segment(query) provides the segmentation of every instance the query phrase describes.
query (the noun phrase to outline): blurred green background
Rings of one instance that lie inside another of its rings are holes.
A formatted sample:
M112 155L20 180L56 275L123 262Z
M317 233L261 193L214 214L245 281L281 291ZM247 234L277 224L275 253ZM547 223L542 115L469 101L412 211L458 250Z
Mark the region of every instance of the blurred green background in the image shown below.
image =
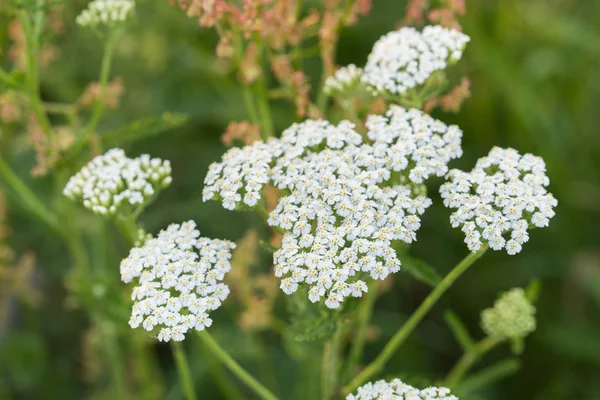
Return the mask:
M600 2L596 0L471 0L461 22L471 41L462 60L450 72L457 78L466 74L471 80L472 96L457 115L436 112L434 116L463 128L465 155L450 166L468 169L495 144L542 156L547 163L551 189L560 204L549 228L532 231L530 240L518 256L490 252L447 293L387 367L387 375L442 377L461 354L443 319L443 312L450 307L465 320L476 337L482 337L478 313L492 304L498 293L516 286L525 286L535 277L541 278L542 290L538 305L538 330L527 339L521 371L480 393L482 399L600 399L600 78ZM257 220L251 215L224 211L217 202L202 203L201 194L206 168L226 150L218 138L230 121L246 119L239 83L214 59L215 33L201 28L167 1L138 1L136 23L118 46L113 73L123 78L125 89L120 108L104 119L102 128L113 128L137 118L169 111L189 114L189 121L181 128L141 141L127 149L131 155L146 152L172 162L174 183L141 218L148 230L154 232L175 221L194 219L205 236L236 240ZM44 296L37 310L11 303L9 316L0 327L0 398L10 388L15 399L76 399L92 397L95 389L85 382L86 358L82 351L82 333L88 324L84 311L69 309L64 280L70 262L59 242L18 208L11 204L9 218L12 233L9 242L18 254L33 250L37 257L34 282ZM68 2L63 15L67 30L54 41L61 57L42 72L42 94L48 100L74 101L89 81L96 80L101 56L99 40L71 22L86 2ZM437 192L438 181L430 186L435 205L428 210L412 252L445 273L467 253L460 231L451 229ZM375 0L372 13L342 33L337 62L342 65L352 62L362 66L376 38L393 29L404 14L405 1ZM430 289L401 272L395 279L395 286L378 301L373 321L382 329L380 337L367 345L366 361L373 357ZM218 310L214 332L243 363L260 352L247 337L241 337L227 310ZM209 373L214 366L206 363L199 349L190 343L192 368L204 399L221 399ZM279 387L286 387L296 376L286 365L276 336L266 335L266 356L280 363L273 373ZM156 345L168 381L166 397L175 399L180 396L167 346ZM102 257L118 275L118 262L128 252L124 242ZM33 153L25 152L17 155L20 176L27 176L34 163ZM293 121L286 106L276 106L276 123L279 133ZM27 179L39 194L50 189L50 179ZM506 356L507 348L489 354L484 365ZM104 234L117 236L110 228ZM318 77L318 62L313 72Z

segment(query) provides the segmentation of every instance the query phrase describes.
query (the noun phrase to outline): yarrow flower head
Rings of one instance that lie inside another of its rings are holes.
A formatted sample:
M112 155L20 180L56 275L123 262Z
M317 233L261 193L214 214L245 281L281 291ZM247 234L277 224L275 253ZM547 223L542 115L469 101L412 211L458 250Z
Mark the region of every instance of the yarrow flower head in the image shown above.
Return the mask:
M432 175L444 175L447 171L447 162L461 155L460 142L462 132L456 127L449 127L419 111L392 107L386 116L369 118L367 136L373 143L363 143L361 135L356 132L352 123L344 120L336 126L326 121L309 120L292 126L283 132L281 139L275 139L228 151L221 162L212 164L205 181L204 199L221 199L225 208L252 207L258 204L262 187L268 183L281 190L282 198L267 220L269 224L284 231L281 248L274 254L275 275L281 278L281 289L289 295L304 287L311 302L324 301L328 308L338 308L347 296L359 297L368 290L365 279L384 279L401 268L394 247L398 240L409 244L416 239L416 232L420 226L420 216L432 202L425 195L423 181Z
M426 26L421 33L412 27L405 27L385 35L376 42L366 64L362 79L376 95L387 93L393 95L402 94L408 90L421 85L436 71L445 69L448 63L459 60L466 43L470 40L468 36L458 31L438 26Z
M523 244L529 240L528 229L534 227L546 227L555 213L553 209L557 206L557 200L545 189L549 184L544 161L539 157L529 154L521 155L515 150L495 147L490 151L489 155L478 160L474 169L470 172L455 170L450 171L447 176L448 181L441 186L440 191L446 207L457 209L452 214L450 219L453 227L460 227L466 236L465 241L470 250L476 252L484 243L495 250L506 249L508 254L513 255L521 251Z
M421 390L406 384L398 379L394 379L388 382L381 380L374 383L370 382L360 387L355 394L351 394L346 397L346 400L436 400L459 400L456 396L452 395L449 389L445 388L431 387Z
M95 28L100 26L113 27L126 21L134 13L135 3L131 0L94 0L88 4L88 7L77 16L76 21L80 26Z
M128 257L121 262L120 270L122 282L128 283L135 280L137 285L132 292L133 307L129 324L133 329L141 325L147 331L158 331L158 340L163 341L182 341L189 330L203 330L213 323L208 313L218 308L229 294L229 287L222 282L226 273L230 270L231 251L235 248L235 244L225 240L202 238L193 220L179 224L172 224L167 229L160 232L156 238L147 240L141 247L133 248Z
M170 162L145 155L132 159L127 157L122 149L113 149L95 158L77 174L71 177L63 191L65 195L73 200L82 202L85 207L100 215L113 215L119 212L129 212L145 205L157 192L170 184L172 179Z
M332 96L342 96L350 94L357 90L361 84L361 80L363 73L363 69L356 67L353 63L337 70L334 75L327 78L324 85L324 90L327 95Z
M456 125L447 126L442 122L417 109L406 109L400 106L392 105L385 115L373 115L368 117L366 124L368 131L367 135L373 142L374 154L385 159L385 166L392 171L404 171L402 175L403 179L400 183L411 183L420 184L431 176L444 176L448 171L448 162L462 156L462 150L461 146L462 132Z
M481 326L485 333L489 336L501 338L520 338L526 336L535 330L536 326L535 313L536 309L528 300L523 289L519 288L514 288L500 296L496 301L493 308L489 308L483 311L481 315Z

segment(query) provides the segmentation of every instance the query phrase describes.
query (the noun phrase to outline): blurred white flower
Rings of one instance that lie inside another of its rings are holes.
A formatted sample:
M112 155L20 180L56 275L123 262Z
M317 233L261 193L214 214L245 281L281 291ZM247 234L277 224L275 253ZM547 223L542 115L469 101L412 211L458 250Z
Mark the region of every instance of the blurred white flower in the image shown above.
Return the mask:
M503 294L495 301L493 308L489 308L483 311L481 315L481 324L482 328L487 335L500 338L515 338L524 337L535 330L536 326L535 313L536 309L528 300L523 289L519 288L515 288Z
M351 93L358 88L361 83L363 69L356 67L353 63L337 70L334 75L327 78L324 85L324 89L325 93L330 96L342 96Z
M398 400L458 400L458 397L452 395L449 389L445 388L431 387L421 390L418 389L404 383L398 379L394 379L388 382L381 380L374 383L370 382L358 388L356 394L351 394L346 397L346 400L389 400L393 399Z
M133 329L141 325L148 331L158 331L158 340L163 341L182 341L189 330L194 329L200 331L213 324L208 312L218 308L229 294L229 287L222 282L226 273L230 270L231 250L235 248L235 244L225 240L201 238L193 220L179 224L173 224L158 234L156 238L146 240L143 245L132 249L128 257L121 262L120 269L122 282L128 283L135 279L138 285L132 291L133 308L129 324Z
M458 170L451 170L447 176L448 181L441 186L440 191L446 207L455 209L450 218L453 227L460 227L466 236L465 242L472 252L478 251L484 243L494 250L506 249L508 254L513 255L521 251L523 244L529 240L528 228L547 226L555 213L553 209L557 206L557 200L545 189L549 184L544 161L539 157L529 154L521 155L515 150L495 147L490 151L489 155L478 160L474 169L469 173Z
M133 14L135 6L135 2L131 0L94 0L87 5L89 6L76 17L76 23L84 27L91 27L104 26L111 27L124 22Z
M79 201L87 208L100 215L113 215L119 212L132 211L146 204L157 192L170 184L172 179L170 162L144 155L133 159L128 158L122 149L111 149L103 155L96 157L69 180L62 193L74 201Z
M445 69L448 63L460 59L466 43L470 40L468 36L458 31L438 26L426 26L421 33L412 27L405 27L385 35L376 42L364 68L363 80L375 94L388 93L394 95L401 94L412 88L421 85L436 71Z

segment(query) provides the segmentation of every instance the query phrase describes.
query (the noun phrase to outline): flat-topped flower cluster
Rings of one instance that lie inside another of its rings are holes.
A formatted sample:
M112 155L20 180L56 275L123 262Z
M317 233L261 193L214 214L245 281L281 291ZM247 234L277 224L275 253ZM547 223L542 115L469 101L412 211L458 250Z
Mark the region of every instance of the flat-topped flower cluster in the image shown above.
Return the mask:
M394 379L388 382L384 380L380 380L374 383L370 382L358 388L356 394L351 394L346 397L346 400L389 400L393 399L398 400L459 400L456 396L452 395L449 389L441 387L431 387L421 390L404 383L398 379Z
M222 282L226 273L230 270L231 251L235 248L235 244L225 240L202 238L193 220L179 224L172 224L167 229L160 232L156 238L146 240L143 245L132 249L128 257L121 262L120 269L122 282L128 283L135 280L138 285L132 291L133 308L129 324L133 329L141 325L148 331L158 330L158 339L162 341L182 341L189 329L202 330L213 324L208 312L218 308L229 294L229 288Z
M385 116L370 117L367 126L371 143L364 143L351 122L343 121L336 126L326 121L309 120L292 126L283 132L281 139L273 139L228 151L221 162L212 164L205 180L204 200L219 198L228 209L256 206L260 200L260 193L264 185L271 184L282 190L282 197L268 219L269 224L284 231L282 246L274 255L276 277L282 277L281 288L287 294L294 293L303 283L308 286L308 298L314 302L324 299L327 307L336 309L347 296L360 296L367 291L366 278L383 279L401 268L392 242L400 241L409 243L415 240L420 224L420 216L432 202L424 195L421 183L431 175L441 176L447 172L447 162L461 155L460 145L461 131L456 127L449 127L418 110L407 110L394 105Z
M382 36L375 44L364 68L362 80L374 94L385 94L398 95L423 84L434 72L445 69L448 63L461 59L463 49L469 40L468 36L458 31L438 26L426 26L421 33L412 27L405 27Z
M77 24L86 27L92 27L105 26L110 27L125 22L133 14L135 7L134 1L130 0L94 0L88 4L88 7L79 14L76 19Z
M80 201L87 208L97 214L104 215L113 215L119 212L131 211L146 204L156 193L171 183L171 166L169 160L163 160L145 155L132 159L127 157L122 149L112 149L104 154L95 158L79 172L70 179L63 191L64 195L76 201Z
M452 227L460 227L466 236L465 241L471 251L475 252L484 244L495 250L506 249L508 254L513 255L521 251L523 244L529 240L528 229L532 227L546 227L553 216L557 201L546 189L549 184L544 161L539 157L530 154L520 155L516 150L494 147L487 156L478 160L474 169L470 173L455 169L449 172L446 183L441 186L440 191L446 207L456 209L451 216Z

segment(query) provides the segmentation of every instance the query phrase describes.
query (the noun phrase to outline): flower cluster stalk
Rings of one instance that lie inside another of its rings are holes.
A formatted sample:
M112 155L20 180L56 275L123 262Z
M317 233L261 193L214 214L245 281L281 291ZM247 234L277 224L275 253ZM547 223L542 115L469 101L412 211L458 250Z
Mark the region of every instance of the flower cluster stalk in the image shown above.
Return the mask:
M379 372L413 331L424 317L437 301L468 268L486 252L488 246L482 246L477 252L471 253L452 269L427 297L403 325L394 335L375 359L369 364L354 378L349 383L343 387L342 394L348 395Z
M472 350L465 352L461 358L449 373L445 380L445 386L451 388L455 388L461 381L473 365L475 363L486 353L504 341L503 338L488 336L475 345L475 346Z
M251 389L261 398L264 400L277 400L277 397L268 389L264 386L234 360L213 338L206 330L198 332L198 333L204 344L213 355L218 359L235 375Z
M186 398L188 400L196 400L197 397L195 391L194 385L192 380L188 362L182 345L180 342L172 341L172 347L174 356L179 374Z

